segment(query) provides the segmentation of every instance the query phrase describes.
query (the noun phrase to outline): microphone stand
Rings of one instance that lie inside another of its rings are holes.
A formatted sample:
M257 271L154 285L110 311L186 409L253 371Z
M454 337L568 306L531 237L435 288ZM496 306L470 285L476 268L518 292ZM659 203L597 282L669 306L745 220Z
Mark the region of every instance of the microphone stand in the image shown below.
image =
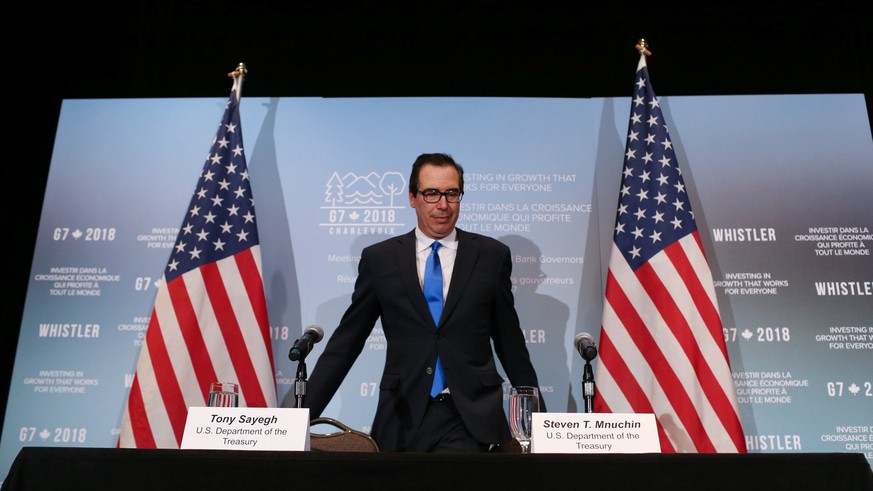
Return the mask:
M301 358L299 362L296 376L294 386L296 401L295 408L303 408L304 399L305 399L308 381L307 380L307 369L304 360Z
M582 385L583 387L583 396L585 409L584 413L594 413L593 409L595 392L595 384L593 374L593 370L591 366L590 361L586 359L584 368Z

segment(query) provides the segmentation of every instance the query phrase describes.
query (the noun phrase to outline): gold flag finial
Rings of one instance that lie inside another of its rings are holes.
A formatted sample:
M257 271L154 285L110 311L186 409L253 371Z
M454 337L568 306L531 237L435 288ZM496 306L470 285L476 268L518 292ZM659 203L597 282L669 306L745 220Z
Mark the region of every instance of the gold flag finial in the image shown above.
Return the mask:
M637 43L635 47L637 51L644 55L649 56L652 54L647 48L648 48L648 44L646 40L644 38L640 38Z
M244 63L240 62L234 71L228 73L228 77L243 76L247 75L247 69Z

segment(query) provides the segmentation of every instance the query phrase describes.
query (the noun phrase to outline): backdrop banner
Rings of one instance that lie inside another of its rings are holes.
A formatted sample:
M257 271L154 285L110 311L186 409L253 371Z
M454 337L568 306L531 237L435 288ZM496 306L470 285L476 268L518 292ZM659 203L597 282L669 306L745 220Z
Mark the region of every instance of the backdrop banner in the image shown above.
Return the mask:
M424 152L448 152L465 167L466 181L458 227L497 238L512 248L515 302L549 410L582 413L583 360L572 344L581 331L599 339L606 275L623 164L630 99L468 98L242 98L241 110L251 184L256 206L279 406L295 407L292 385L299 366L287 357L292 344L310 324L322 326L327 340L349 303L362 247L415 227L415 212L408 206L408 175L414 158ZM873 463L873 144L863 94L663 97L661 103L713 276L748 451L756 453L859 452ZM65 100L62 105L32 267L0 445L0 476L4 476L20 449L26 446L114 447L157 288L180 228L192 190L225 103L223 98ZM370 429L387 342L378 323L358 360L324 414L366 433ZM316 344L305 362L313 368L324 345Z

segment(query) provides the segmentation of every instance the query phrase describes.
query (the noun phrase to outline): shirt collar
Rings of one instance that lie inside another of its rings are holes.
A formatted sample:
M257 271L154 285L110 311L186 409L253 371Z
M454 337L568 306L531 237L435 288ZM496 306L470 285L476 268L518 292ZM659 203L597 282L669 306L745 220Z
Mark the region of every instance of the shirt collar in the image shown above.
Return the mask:
M429 237L416 226L415 232L417 243L417 250L420 251L430 248L435 239ZM447 247L453 249L457 247L457 229L453 228L449 235L443 238L438 240L443 247Z

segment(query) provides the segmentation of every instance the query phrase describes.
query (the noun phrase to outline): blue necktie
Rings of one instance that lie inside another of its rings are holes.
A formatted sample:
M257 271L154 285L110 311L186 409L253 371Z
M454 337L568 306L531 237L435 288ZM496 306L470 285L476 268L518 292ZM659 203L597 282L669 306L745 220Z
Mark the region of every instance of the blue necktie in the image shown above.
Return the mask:
M442 270L438 250L441 244L436 240L431 246L432 250L426 262L423 284L423 291L427 302L435 323L438 326L443 306L443 287ZM433 384L431 391L431 397L438 395L445 387L445 381L440 360L437 358L435 373Z

